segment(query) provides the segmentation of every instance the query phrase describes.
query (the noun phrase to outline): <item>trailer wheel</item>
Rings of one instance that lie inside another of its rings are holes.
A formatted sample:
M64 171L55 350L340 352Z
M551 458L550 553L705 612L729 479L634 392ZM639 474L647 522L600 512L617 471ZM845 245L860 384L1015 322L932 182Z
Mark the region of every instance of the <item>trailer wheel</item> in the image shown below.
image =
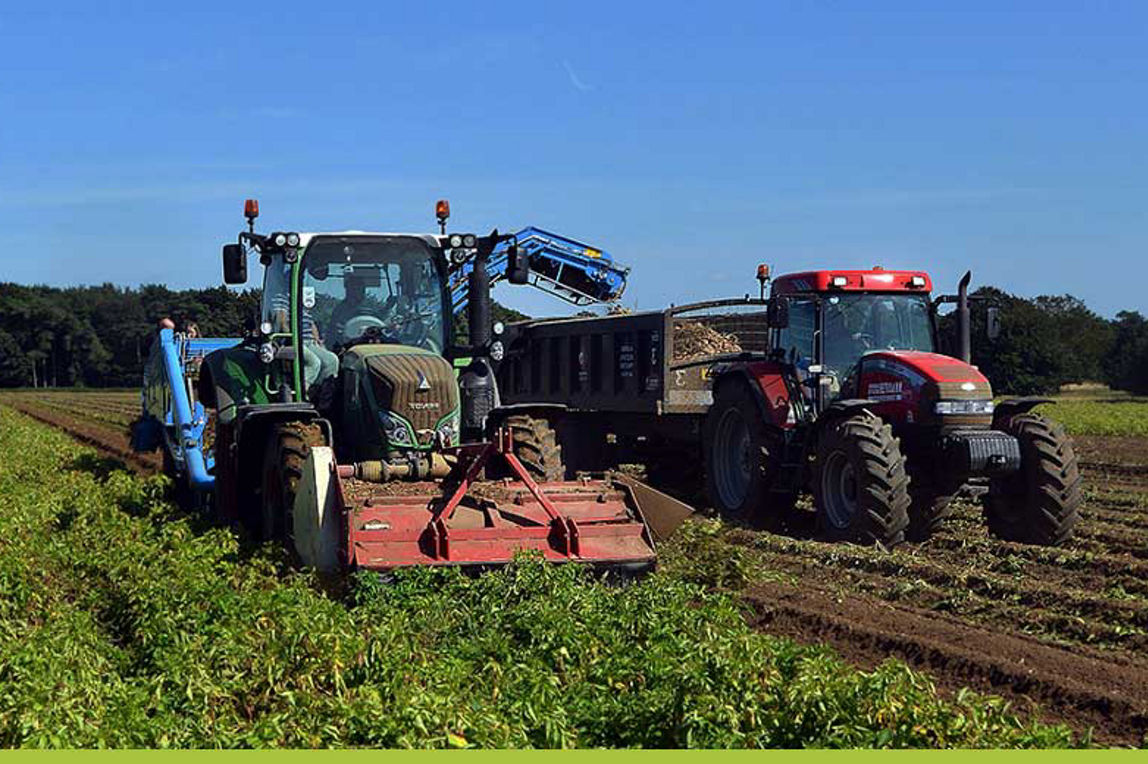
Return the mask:
M554 429L546 419L538 418L523 414L516 414L507 417L503 424L511 433L514 454L537 482L557 482L565 479L565 468L561 449Z
M1016 473L991 481L989 491L984 498L986 522L991 533L1004 540L1055 547L1068 539L1080 517L1079 507L1083 497L1081 477L1073 445L1062 426L1039 414L1027 413L1012 417L1002 429L1018 439L1021 453L1021 468Z
M903 541L909 522L909 480L904 457L890 427L873 414L866 412L830 422L821 436L813 485L814 498L820 532L828 540L880 545L888 549Z
M289 527L288 521L293 510L297 488L310 447L323 444L324 439L319 425L293 422L274 425L271 431L263 466L260 534L263 541L286 537Z
M714 403L706 417L704 439L707 494L714 507L728 516L771 530L778 530L783 527L796 501L796 492L773 492L773 488L779 472L784 446L783 435L765 422L751 392L741 384L728 384L719 388Z

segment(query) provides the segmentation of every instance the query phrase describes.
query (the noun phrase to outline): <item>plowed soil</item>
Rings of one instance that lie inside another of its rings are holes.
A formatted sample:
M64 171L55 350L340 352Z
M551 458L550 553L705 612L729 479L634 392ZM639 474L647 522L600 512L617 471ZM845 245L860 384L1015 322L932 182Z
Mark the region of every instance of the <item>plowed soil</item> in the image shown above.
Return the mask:
M862 667L872 667L893 656L933 675L942 689L953 691L966 687L1011 698L1020 709L1037 713L1048 720L1068 723L1078 729L1094 728L1098 743L1138 745L1148 722L1148 669L1124 656L1113 656L1086 649L1067 649L1042 643L1038 639L975 626L958 618L868 597L837 597L806 585L758 584L744 594L752 610L752 621L761 629L805 642L823 642L833 645L844 658Z
M142 473L158 472L162 467L162 459L158 453L141 454L133 451L130 444L129 428L139 409L139 396L137 392L115 393L80 393L69 392L11 392L0 394L0 404L7 405L41 422L64 431L84 443Z
M851 661L868 666L893 655L932 674L942 688L953 690L966 686L1003 695L1022 707L1035 706L1046 720L1064 722L1106 744L1141 746L1148 731L1148 444L1135 439L1080 438L1080 457L1085 466L1086 496L1082 520L1073 539L1059 549L1004 543L987 534L976 501L957 501L953 515L937 535L922 544L904 544L891 553L861 547L820 543L798 528L787 537L737 527L723 532L722 539L748 556L755 580L743 594L758 628L809 642L829 642Z

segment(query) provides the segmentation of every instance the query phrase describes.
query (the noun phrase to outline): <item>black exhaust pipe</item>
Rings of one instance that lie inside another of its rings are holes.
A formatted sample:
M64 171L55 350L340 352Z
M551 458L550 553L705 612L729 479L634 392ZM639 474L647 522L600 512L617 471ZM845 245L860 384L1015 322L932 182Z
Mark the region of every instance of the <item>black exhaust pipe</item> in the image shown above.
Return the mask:
M468 279L468 320L469 348L472 360L459 377L460 391L462 439L464 443L480 441L484 436L486 421L495 406L496 397L494 375L486 356L490 343L492 330L491 309L491 281L488 269L488 259L494 244L488 246L482 243L476 252Z
M491 282L488 269L489 252L487 247L480 247L474 258L468 284L468 327L471 347L477 352L486 348L490 341L491 327Z
M967 364L971 364L971 333L970 314L968 300L968 286L971 280L971 271L967 271L961 279L958 286L957 315L958 347L960 359Z

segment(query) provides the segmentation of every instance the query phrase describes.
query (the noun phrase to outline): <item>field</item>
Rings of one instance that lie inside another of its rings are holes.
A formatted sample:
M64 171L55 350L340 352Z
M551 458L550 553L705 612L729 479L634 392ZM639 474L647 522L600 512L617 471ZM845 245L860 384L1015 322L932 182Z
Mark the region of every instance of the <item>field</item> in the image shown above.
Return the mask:
M300 574L279 583L279 557L176 510L162 498L162 481L128 476L48 430L2 408L0 495L7 526L14 512L25 518L2 551L7 602L15 586L48 617L21 619L11 605L4 617L5 650L0 675L11 678L32 655L9 644L14 635L60 641L48 661L75 681L0 692L0 733L5 744L119 744L658 745L950 745L1144 744L1148 720L1148 400L1075 395L1051 408L1073 434L1086 471L1087 503L1076 538L1061 550L1002 543L987 536L974 505L963 502L941 534L891 552L815 542L802 533L773 535L702 518L663 547L660 573L639 584L612 588L525 563L508 574L446 581L428 575L382 590L367 583L333 595ZM19 392L0 395L0 406L20 410L146 472L156 464L127 455L125 431L137 405L135 393ZM35 722L34 702L50 703L59 709ZM34 576L21 556L34 553L42 563ZM83 652L104 663L71 665ZM94 591L55 591L93 581ZM30 475L60 474L61 480L28 481ZM63 623L79 630L69 646Z

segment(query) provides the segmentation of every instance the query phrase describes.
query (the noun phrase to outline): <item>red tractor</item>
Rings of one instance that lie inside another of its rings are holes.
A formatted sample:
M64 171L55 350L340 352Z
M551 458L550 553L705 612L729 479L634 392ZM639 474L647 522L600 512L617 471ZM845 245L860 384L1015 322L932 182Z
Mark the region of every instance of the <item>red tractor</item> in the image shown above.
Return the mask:
M703 424L708 491L716 506L727 512L778 523L804 488L813 495L819 530L825 538L894 546L905 538L926 538L948 514L951 500L966 484L988 484L981 493L989 531L1006 540L1054 546L1068 539L1078 519L1083 489L1074 449L1062 426L1031 410L1049 399L1025 398L995 402L989 381L970 362L969 273L961 280L958 295L930 300L931 278L924 272L875 269L866 271L818 271L785 275L773 281L767 314L771 332L767 357L721 362L712 367L713 403ZM956 301L959 359L938 353L937 305ZM1000 325L991 306L985 322L992 338ZM769 271L759 270L763 293Z

